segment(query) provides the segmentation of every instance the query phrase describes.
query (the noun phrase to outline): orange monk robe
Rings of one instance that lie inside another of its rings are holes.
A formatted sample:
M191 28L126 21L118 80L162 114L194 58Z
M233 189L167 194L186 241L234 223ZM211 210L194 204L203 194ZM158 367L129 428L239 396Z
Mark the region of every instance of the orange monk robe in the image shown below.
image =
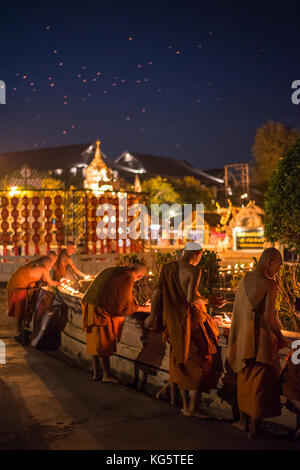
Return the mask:
M26 317L26 300L29 287L34 286L36 282L40 280L41 276L41 270L29 264L20 267L13 273L8 282L6 287L7 299L7 305L8 315L22 320Z
M168 340L170 343L170 364L169 369L170 377L170 381L176 383L181 389L207 392L217 384L220 367L217 345L218 330L213 320L209 317L205 311L198 307L190 305L187 301L181 286L179 275L179 267L178 262L172 262L163 266L160 277L158 287L162 293L162 319Z
M116 350L116 342L120 340L124 321L126 316L129 316L136 312L138 305L132 293L134 282L133 277L129 270L125 267L112 267L104 270L97 276L87 291L82 300L83 322L83 329L86 333L86 338L87 352L91 355L98 355L104 357L112 355Z
M227 357L230 366L237 375L237 394L239 410L245 413L249 416L255 419L260 419L278 416L281 414L277 339L270 329L263 315L264 311L264 301L260 308L254 309L249 300L247 295L243 278L240 282L236 293L228 345L228 353Z

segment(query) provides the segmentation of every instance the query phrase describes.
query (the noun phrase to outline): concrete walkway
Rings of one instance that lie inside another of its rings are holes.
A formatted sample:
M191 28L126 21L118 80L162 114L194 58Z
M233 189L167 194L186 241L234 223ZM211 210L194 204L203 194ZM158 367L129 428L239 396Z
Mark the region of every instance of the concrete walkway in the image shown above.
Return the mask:
M30 347L24 348L13 340L13 320L5 315L5 298L3 288L0 292L0 338L5 341L7 350L7 365L0 365L0 449L161 449L205 449L209 450L216 449L300 449L295 445L281 439L266 441L249 441L245 433L234 428L230 423L214 421L205 422L182 416L177 409L144 395L121 386L91 382L87 373L72 367Z

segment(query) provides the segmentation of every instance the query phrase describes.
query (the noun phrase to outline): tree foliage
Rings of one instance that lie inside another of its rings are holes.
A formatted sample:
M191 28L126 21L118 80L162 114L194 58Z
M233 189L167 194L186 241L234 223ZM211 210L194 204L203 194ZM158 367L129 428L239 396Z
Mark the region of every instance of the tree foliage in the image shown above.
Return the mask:
M197 204L203 203L205 207L205 210L213 210L215 206L213 202L213 195L212 191L208 188L201 185L199 181L195 177L189 176L185 176L184 178L178 179L173 179L173 185L175 190L179 195L180 199L183 204Z
M148 205L155 204L161 204L165 203L169 204L178 203L180 202L180 198L178 194L173 187L171 183L170 183L161 177L160 176L152 178L143 182L142 189L145 194Z
M266 196L265 203L266 216L265 219L265 235L268 240L272 242L279 241L297 249L298 253L300 250L300 139L298 139L280 160L278 165L273 172Z
M300 137L298 132L292 128L276 122L268 121L268 123L259 128L257 132L252 150L255 162L254 171L254 181L256 186L263 190L266 189L271 177L272 173L280 158L296 140Z

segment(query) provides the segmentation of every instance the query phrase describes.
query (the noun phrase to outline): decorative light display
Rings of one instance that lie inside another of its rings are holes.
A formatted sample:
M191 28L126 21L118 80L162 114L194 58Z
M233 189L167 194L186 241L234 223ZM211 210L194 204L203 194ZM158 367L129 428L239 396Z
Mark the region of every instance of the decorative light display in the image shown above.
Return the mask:
M104 253L104 240L100 240L100 252L102 256ZM102 195L100 198L99 196L99 205L101 205L105 203L105 199ZM100 216L99 219L101 221L103 220L103 216Z
M51 218L52 214L51 205L52 201L50 197L46 196L44 199L44 204L45 208L44 213L45 217L45 221L44 225L45 229L45 234L44 238L46 243L46 252L49 253L50 249L50 244L52 240L52 232L51 234L52 227L52 223Z
M19 234L17 233L20 226L19 222L18 221L19 216L19 212L17 209L19 202L18 198L14 196L14 197L11 198L11 204L13 208L11 212L11 215L13 219L12 226L12 228L14 232L12 236L12 241L14 245L14 254L17 256L19 254L18 249Z
M91 233L90 237L92 242L92 254L96 254L97 252L97 244L98 238L96 232L97 224L96 213L98 205L98 198L94 196L91 199L91 219L90 223Z
M9 226L8 219L9 213L8 209L9 201L7 197L3 196L1 199L2 204L2 208L1 212L2 220L1 226L2 230L2 235L1 237L3 245L3 255L7 257L7 245L8 245L10 241L10 237L8 232Z
M28 197L24 196L22 199L23 210L22 210L21 214L24 220L21 225L22 231L23 229L23 234L22 239L24 243L24 251L26 256L30 255L29 254L29 243L30 237L29 233L30 229L30 224L28 220L29 218L30 213L28 208L30 201Z
M32 214L34 221L32 224L33 232L32 241L33 239L35 250L35 255L39 255L40 253L39 247L40 237L40 231L41 225L39 221L38 220L40 216L41 213L38 207L40 203L40 198L36 196L35 195L32 199L32 204L34 207Z
M61 247L64 241L63 226L63 211L61 207L63 200L62 202L62 198L59 194L54 197L54 202L56 206L54 213L56 218L55 223L56 232L55 237L58 245L58 249L61 249Z

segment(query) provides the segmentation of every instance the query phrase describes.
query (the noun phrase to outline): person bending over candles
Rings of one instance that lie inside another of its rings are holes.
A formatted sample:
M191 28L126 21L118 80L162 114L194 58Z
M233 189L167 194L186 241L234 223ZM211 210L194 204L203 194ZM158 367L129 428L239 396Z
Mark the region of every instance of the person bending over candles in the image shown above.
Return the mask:
M139 306L133 295L133 287L135 282L143 278L147 272L146 266L142 263L136 263L126 267L115 267L107 268L97 275L85 294L82 300L83 324L83 329L86 334L86 340L87 352L92 356L93 374L93 380L96 381L100 380L100 365L103 371L102 380L106 382L121 383L118 379L112 375L110 367L110 357L116 350L116 343L120 338L125 317L133 314L138 311L150 312L150 306Z
M53 266L54 274L53 278L57 281L60 281L61 279L66 277L67 268L71 268L71 269L78 277L85 278L89 277L85 273L81 272L75 265L72 259L72 255L76 252L76 245L72 242L67 242L66 248L62 249L59 254L55 263Z
M275 314L275 301L277 289L275 276L279 271L282 261L281 253L274 248L268 248L263 252L255 269L251 272L246 274L239 283L235 298L228 347L228 362L233 371L237 373L237 396L240 413L240 421L233 425L248 431L248 438L259 437L260 420L281 415L279 373L278 351L287 344L280 330Z
M198 266L202 255L202 246L198 243L191 242L186 244L183 256L181 260L168 263L163 266L158 284L152 299L152 311L145 323L146 328L159 324L163 324L170 347L170 362L169 366L170 386L174 383L178 385L182 397L183 405L182 413L186 416L195 416L202 419L207 419L212 417L200 408L201 392L207 392L217 384L220 367L220 360L218 352L218 329L211 317L207 315L205 303L198 292L201 270Z
M12 275L8 281L6 288L7 298L8 315L14 317L16 322L16 335L15 339L20 342L23 341L23 328L26 317L26 300L29 289L35 286L38 281L45 281L49 286L56 287L59 283L51 279L49 272L52 266L53 262L52 258L44 259L42 263L36 262L35 264L31 262L19 267Z
M57 259L57 255L55 251L51 250L47 255L40 256L34 259L28 263L26 263L31 265L36 264L44 264L45 260L46 262L49 260L52 262L51 269L55 263Z

